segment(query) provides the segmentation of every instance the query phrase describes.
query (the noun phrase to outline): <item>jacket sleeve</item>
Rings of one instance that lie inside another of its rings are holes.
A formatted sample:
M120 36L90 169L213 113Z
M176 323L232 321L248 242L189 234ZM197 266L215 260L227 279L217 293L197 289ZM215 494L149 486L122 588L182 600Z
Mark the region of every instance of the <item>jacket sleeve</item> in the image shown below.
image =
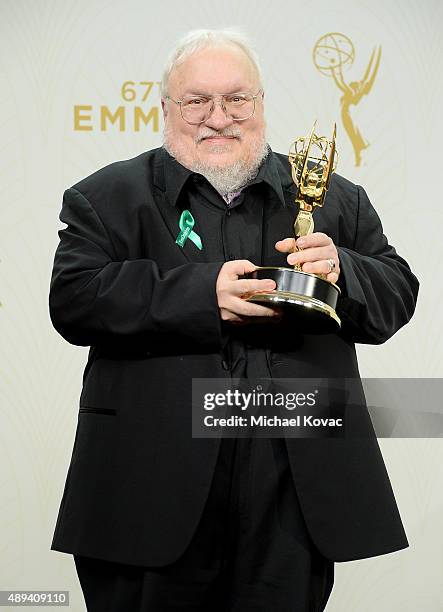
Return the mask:
M112 242L101 219L86 197L73 187L65 191L60 219L67 227L59 231L60 241L56 251L50 287L49 304L50 316L55 329L70 343L80 345L114 345L120 343L142 343L147 347L173 344L180 353L181 344L219 345L221 341L221 324L215 288L218 274L223 263L188 263L162 273L154 261L149 259L116 260Z
M383 232L382 225L378 216L363 188L358 185L358 213L353 248L338 247L341 271L339 284L342 290L342 294L338 301L337 312L342 321L342 334L353 342L379 344L384 342L409 321L414 311L418 292L419 283L406 262L388 242Z

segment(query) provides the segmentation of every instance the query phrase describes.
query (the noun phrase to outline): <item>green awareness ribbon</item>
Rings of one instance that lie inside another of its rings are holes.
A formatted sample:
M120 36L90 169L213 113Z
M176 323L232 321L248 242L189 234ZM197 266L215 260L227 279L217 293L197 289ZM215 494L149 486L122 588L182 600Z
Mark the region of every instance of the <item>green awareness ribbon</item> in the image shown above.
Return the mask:
M199 250L202 250L202 244L201 239L197 233L192 230L195 224L194 218L189 210L184 210L181 215L179 222L180 233L178 235L176 240L176 244L183 248L184 244L188 238L196 245Z

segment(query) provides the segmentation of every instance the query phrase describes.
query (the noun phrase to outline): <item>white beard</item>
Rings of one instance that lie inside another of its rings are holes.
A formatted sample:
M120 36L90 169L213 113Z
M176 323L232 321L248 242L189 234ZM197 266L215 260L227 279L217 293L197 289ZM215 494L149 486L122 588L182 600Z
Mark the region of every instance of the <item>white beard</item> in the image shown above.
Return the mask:
M222 196L239 190L255 178L262 163L269 153L269 148L264 135L253 142L248 160L238 160L229 166L206 163L197 158L193 158L184 147L174 145L172 133L165 126L164 135L164 149L182 165L192 171L203 175L215 189ZM196 142L211 135L240 136L240 130L234 127L218 132L207 128L197 137ZM231 145L227 144L220 145L214 144L211 149L212 154L222 153Z

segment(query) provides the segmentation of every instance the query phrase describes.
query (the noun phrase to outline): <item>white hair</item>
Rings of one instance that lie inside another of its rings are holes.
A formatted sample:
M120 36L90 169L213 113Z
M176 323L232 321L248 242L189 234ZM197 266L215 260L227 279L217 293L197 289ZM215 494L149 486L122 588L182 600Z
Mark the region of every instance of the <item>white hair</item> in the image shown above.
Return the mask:
M181 38L171 52L162 76L161 87L161 96L164 97L168 94L168 84L170 75L174 67L185 61L190 56L196 52L206 48L217 48L229 46L233 46L238 48L245 53L253 65L257 73L260 86L262 88L263 79L258 57L251 45L247 37L238 29L220 29L216 30L202 29L191 31Z

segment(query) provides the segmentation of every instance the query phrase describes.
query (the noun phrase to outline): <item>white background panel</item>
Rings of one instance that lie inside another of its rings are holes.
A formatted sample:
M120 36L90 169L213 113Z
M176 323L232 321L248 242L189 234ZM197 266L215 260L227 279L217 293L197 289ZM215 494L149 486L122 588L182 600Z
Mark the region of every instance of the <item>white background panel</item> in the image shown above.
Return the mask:
M316 2L184 1L2 0L0 7L0 303L0 589L70 589L72 611L85 610L71 556L49 550L74 438L81 378L88 350L68 345L52 330L47 307L50 273L60 225L58 218L63 190L109 162L134 156L162 143L162 122L155 133L151 124L137 132L133 128L134 103L123 101L120 89L125 81L159 81L166 56L177 37L196 27L240 26L250 35L260 55L265 77L265 99L269 142L275 150L286 153L293 138L306 132L317 117L320 131L328 134L334 121L338 124L339 173L364 186L380 215L391 243L406 257L421 283L418 307L413 321L383 346L358 348L363 377L442 377L442 288L440 264L443 260L440 151L443 140L441 110L443 87L443 3L429 0ZM443 572L443 447L440 439L382 440L381 445L411 545L408 550L372 559L336 565L336 582L327 612L432 612L443 610L442 576ZM311 57L316 40L328 32L342 32L355 43L355 62L343 73L347 82L362 79L373 48L382 46L381 64L371 92L353 109L352 117L370 146L363 153L362 166L355 167L352 147L340 120L340 92L331 79L317 72ZM124 132L113 126L100 130L100 106L114 110L123 105L127 123ZM73 130L73 106L90 104L92 132ZM154 88L142 109L159 106L158 89Z

